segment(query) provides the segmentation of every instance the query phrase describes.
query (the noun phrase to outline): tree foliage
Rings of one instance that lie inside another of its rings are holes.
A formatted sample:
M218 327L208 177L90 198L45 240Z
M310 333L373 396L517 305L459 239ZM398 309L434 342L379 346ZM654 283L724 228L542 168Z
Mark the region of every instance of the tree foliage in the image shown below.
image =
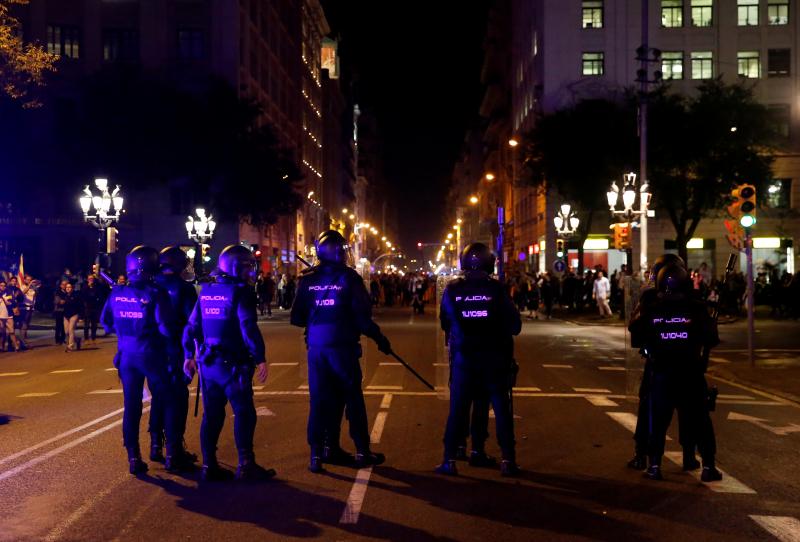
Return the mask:
M725 84L719 78L701 83L693 96L672 93L666 85L649 96L649 133L648 178L656 211L669 218L675 230L675 239L682 256L686 257L686 243L693 235L702 219L721 210L734 185L747 181L763 188L771 177L772 151L775 139L768 110L756 101L751 88L741 84ZM603 215L607 206L605 196L612 179L618 179L627 170L638 171L637 101L631 97L625 101L585 100L565 109L543 116L527 139L525 158L531 181L537 183L544 181L581 211L582 228L579 237L582 244L598 211Z
M0 0L0 86L4 94L12 98L21 100L25 107L35 107L41 104L33 95L33 89L43 85L46 74L54 70L54 64L58 57L45 51L41 46L22 42L19 21L9 12L10 4L27 4L29 0Z

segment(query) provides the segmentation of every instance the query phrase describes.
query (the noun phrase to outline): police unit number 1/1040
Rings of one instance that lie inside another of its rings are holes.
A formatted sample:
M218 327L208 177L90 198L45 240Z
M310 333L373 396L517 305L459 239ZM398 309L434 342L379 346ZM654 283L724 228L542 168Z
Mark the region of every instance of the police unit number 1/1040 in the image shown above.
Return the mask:
M334 306L335 304L335 299L317 299L316 301L315 299L316 306Z

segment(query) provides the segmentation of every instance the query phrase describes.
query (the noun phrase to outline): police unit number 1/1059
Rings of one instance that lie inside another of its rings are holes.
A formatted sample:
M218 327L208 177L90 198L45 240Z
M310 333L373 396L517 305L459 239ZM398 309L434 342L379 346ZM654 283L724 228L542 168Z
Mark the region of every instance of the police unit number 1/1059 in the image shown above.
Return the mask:
M317 306L334 306L335 304L335 299L316 299L315 302Z

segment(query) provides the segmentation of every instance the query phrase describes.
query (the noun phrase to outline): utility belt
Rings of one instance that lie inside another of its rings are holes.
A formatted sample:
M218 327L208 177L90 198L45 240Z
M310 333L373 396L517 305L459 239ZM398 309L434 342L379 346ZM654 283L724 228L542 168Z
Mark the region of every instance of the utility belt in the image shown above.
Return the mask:
M237 352L233 352L225 348L219 344L213 344L203 343L200 347L197 358L199 362L206 366L210 366L216 364L235 366L249 366L253 364L248 353Z

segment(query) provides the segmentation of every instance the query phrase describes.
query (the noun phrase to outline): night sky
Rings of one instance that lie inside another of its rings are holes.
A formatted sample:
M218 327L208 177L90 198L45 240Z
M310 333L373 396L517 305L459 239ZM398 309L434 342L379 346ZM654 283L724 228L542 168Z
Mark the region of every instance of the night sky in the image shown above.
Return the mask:
M375 110L384 138L385 175L395 188L396 200L389 203L402 206L400 242L407 251L419 240L436 242L444 230L442 213L454 163L459 154L466 129L475 122L482 95L480 76L488 1L484 0L441 0L390 2L370 0L330 0L322 2L332 29L341 36L340 53L357 74L358 99L362 107Z

